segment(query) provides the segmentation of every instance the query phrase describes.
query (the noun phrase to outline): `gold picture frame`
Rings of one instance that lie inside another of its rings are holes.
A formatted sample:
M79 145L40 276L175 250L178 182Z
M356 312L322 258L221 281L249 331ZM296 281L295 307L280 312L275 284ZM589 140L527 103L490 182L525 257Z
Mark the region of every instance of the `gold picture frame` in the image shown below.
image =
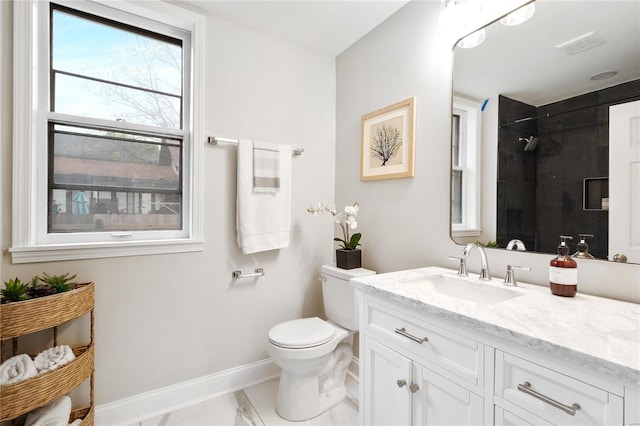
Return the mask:
M415 109L415 97L412 97L368 114L362 117L361 170L361 181L370 181L387 179L414 177L414 145L415 127L414 123Z

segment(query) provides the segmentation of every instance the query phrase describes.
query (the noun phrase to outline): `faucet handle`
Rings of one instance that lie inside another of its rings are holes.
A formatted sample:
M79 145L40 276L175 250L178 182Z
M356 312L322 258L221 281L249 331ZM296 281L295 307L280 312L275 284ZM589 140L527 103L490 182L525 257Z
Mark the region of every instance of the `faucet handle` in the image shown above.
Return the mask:
M466 266L466 259L463 257L448 256L449 261L450 260L459 261L458 270L457 275L460 276L466 277L469 275L468 274Z
M514 270L520 270L531 271L531 268L527 266L523 266L507 265L507 269L503 284L507 286L516 286L518 285L515 277Z

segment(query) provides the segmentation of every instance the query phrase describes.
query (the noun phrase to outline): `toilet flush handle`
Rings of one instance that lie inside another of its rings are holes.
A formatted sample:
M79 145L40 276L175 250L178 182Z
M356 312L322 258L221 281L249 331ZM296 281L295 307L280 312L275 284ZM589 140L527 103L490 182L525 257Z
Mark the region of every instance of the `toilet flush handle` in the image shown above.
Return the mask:
M327 280L327 278L323 275L322 275L318 277L318 280L323 281L323 282Z

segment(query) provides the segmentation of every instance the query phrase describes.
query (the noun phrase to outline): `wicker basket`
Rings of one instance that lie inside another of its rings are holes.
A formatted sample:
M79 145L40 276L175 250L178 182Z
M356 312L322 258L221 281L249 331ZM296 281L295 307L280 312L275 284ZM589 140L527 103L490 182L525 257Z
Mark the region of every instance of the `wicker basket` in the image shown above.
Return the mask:
M85 283L77 284L75 289L66 292L19 302L14 302L0 305L0 340L8 339L54 327L81 316L93 310L94 298L94 283Z
M71 422L77 419L82 419L81 426L94 426L94 406L92 405L89 407L72 411L70 418L70 422Z
M78 284L76 288L67 292L20 302L16 302L0 305L0 317L1 321L0 340L15 339L23 335L55 327L91 312L91 340L89 345L72 347L76 359L56 369L16 383L0 386L0 421L10 420L29 412L65 395L91 377L90 390L91 407L73 411L70 419L83 418L82 426L93 425L94 412L93 405L93 374L94 370L93 317L94 283ZM15 352L16 346L14 341L13 349Z
M67 394L91 376L94 365L93 361L94 353L93 345L89 346L74 347L73 351L76 356L74 360L56 369L19 382L0 386L0 396L1 416L3 421L14 418L24 413L31 411Z

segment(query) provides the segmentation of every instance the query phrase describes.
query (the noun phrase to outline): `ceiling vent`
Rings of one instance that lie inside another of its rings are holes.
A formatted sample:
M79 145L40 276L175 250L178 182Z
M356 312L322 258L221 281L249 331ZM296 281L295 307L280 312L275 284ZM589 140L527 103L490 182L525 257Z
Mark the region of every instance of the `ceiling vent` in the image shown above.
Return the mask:
M579 53L606 43L605 39L594 31L593 31L562 43L555 47L559 49L570 55L574 55Z

